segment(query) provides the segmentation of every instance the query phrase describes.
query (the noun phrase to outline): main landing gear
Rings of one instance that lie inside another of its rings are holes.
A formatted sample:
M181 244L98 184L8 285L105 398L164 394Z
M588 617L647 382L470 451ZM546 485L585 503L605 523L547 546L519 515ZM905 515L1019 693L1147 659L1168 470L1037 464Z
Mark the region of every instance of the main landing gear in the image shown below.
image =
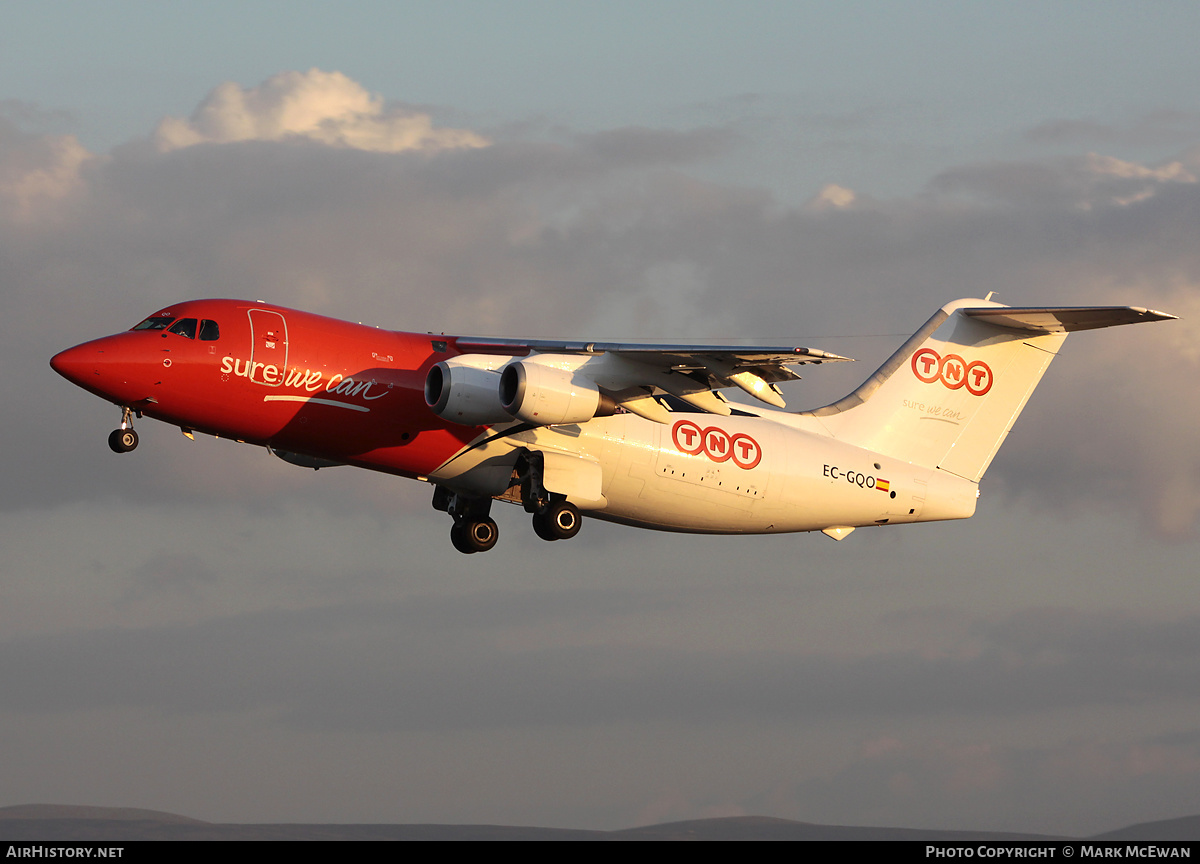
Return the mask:
M127 407L123 407L122 420L119 428L110 433L108 440L109 447L116 453L123 453L132 451L138 446L139 438L132 426L132 417L133 411Z
M575 536L581 528L582 518L577 508L565 500L549 503L544 511L533 513L533 525L535 533L544 540L551 541L563 539L569 539Z
M465 554L487 551L494 547L498 539L498 527L489 515L492 498L473 497L451 491L445 487L436 486L432 506L453 516L454 524L450 533L452 543L457 550Z
M535 533L544 540L551 541L573 538L578 533L582 524L582 518L577 507L566 500L565 496L547 491L542 482L544 474L544 455L538 451L529 451L524 454L517 467L520 485L521 499L525 510L533 515L532 521Z
M561 494L547 492L542 483L542 454L535 451L524 454L515 466L511 487L500 497L515 503L519 501L532 516L533 528L538 537L550 541L573 538L579 531L583 522L580 511ZM435 509L449 513L455 521L449 536L455 548L466 554L490 550L497 543L498 531L495 521L490 518L491 497L472 496L436 485L432 504Z
M481 519L464 519L455 523L450 534L452 543L457 550L465 554L471 554L476 552L487 551L494 547L498 539L498 528L495 522L489 516Z

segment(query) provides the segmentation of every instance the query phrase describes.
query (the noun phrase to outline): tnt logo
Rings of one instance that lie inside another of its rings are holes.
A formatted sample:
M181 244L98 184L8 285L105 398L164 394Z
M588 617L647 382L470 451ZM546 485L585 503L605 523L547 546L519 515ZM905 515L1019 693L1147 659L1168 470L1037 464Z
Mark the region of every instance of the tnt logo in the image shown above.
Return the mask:
M730 434L715 426L702 428L690 420L682 420L675 423L672 430L673 443L680 452L690 455L704 454L712 461L719 463L731 460L742 469L752 469L760 463L762 456L761 448L755 439L743 433Z
M911 368L917 378L925 383L931 384L940 381L947 389L956 390L965 387L972 395L981 396L989 391L993 383L993 372L984 361L975 361L968 363L961 357L955 354L949 354L943 357L931 348L925 347L914 353L911 360Z

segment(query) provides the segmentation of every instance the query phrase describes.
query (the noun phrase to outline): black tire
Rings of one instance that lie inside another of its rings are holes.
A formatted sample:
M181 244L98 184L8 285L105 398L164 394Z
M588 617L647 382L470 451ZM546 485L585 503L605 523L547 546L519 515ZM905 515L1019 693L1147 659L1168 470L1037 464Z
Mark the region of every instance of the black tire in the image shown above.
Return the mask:
M131 428L129 429L118 429L113 431L108 438L110 449L117 453L123 453L133 451L138 445L139 441L137 433Z
M545 512L535 515L533 520L535 532L543 539L550 540L570 539L578 534L582 524L582 518L577 508L571 503L564 501L560 501L551 505Z
M538 537L546 541L554 541L558 539L551 529L545 514L539 513L535 513L532 518L532 522L535 533Z
M450 537L455 549L464 554L472 554L477 551L470 543L466 532L460 523L455 523L451 530Z

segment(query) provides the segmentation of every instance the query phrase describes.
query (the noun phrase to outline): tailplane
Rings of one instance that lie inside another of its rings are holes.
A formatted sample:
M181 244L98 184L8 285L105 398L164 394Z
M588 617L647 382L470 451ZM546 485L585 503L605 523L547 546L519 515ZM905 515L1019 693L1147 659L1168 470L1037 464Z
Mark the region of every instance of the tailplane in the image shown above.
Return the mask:
M938 468L978 483L1069 332L1176 317L1137 307L1007 307L987 300L965 299L945 305L858 389L838 402L803 414L816 419L833 437L878 453L931 468Z

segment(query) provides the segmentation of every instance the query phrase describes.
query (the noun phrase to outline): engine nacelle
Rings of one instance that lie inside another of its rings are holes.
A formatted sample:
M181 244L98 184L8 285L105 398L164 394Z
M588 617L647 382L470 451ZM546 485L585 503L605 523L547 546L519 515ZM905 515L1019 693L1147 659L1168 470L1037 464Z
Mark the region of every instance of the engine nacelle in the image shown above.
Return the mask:
M476 355L462 355L439 362L431 367L426 378L424 392L426 403L437 416L448 421L469 426L477 426L511 422L513 416L500 404L499 393L501 378L499 367L511 360L510 356Z
M499 392L501 405L514 417L528 423L545 426L586 422L599 414L604 415L612 414L616 407L611 398L603 396L595 383L573 370L558 368L547 363L553 363L552 355L546 355L546 363L531 359L510 362L502 371Z

